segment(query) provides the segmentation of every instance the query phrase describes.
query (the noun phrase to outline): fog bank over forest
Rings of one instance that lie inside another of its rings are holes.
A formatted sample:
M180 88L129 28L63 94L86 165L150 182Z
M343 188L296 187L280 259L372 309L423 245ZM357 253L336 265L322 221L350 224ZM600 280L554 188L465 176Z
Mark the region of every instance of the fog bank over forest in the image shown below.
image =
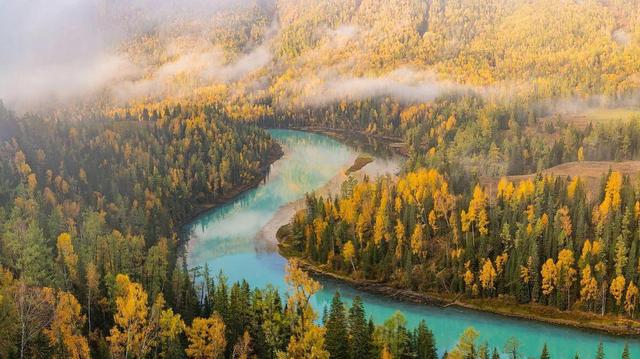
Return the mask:
M226 97L235 102L270 103L274 107L322 106L344 100L360 100L373 97L389 97L409 103L429 102L443 94L460 92L501 98L530 97L562 109L604 104L610 106L637 102L634 94L640 86L640 68L629 60L640 46L640 32L633 0L590 2L567 1L552 8L544 1L491 0L480 4L467 0L448 2L435 1L327 0L142 0L91 0L17 1L0 1L0 100L21 112L43 107L95 102L121 106L164 99L178 99L198 95L207 98ZM474 18L463 23L466 9L474 9ZM538 30L553 27L554 36ZM584 63L595 63L585 70Z

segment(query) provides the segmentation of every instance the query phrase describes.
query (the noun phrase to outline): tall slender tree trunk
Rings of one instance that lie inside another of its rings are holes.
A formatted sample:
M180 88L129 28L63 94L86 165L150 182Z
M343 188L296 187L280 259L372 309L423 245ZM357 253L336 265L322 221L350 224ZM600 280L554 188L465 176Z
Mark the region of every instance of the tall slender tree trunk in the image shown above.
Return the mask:
M606 280L603 280L602 289L602 295L601 293L602 298L601 311L601 316L603 316L605 315L606 297L606 284L607 284Z

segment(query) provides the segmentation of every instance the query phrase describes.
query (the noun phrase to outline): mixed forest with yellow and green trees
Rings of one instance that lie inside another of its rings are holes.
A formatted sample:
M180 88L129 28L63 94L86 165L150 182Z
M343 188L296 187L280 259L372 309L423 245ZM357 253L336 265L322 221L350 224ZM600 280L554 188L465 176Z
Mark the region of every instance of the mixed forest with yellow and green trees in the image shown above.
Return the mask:
M468 328L454 348L439 348L427 323L410 329L399 312L378 326L367 317L359 297L348 307L336 293L328 312L321 317L308 302L321 285L303 270L310 266L355 282L381 284L445 300L520 306L551 315L562 312L587 318L604 318L609 324L637 332L640 327L640 176L612 169L602 176L552 175L555 165L640 162L640 2L627 0L247 0L207 15L186 13L152 22L147 11L130 12L127 2L101 2L98 26L118 26L127 35L109 50L138 70L124 81L114 81L72 101L27 107L0 101L0 358L424 358L497 359L501 352L518 358L517 344L505 349L477 341L478 333ZM305 205L283 230L282 249L291 259L287 274L288 292L228 282L222 273L192 270L186 263L187 242L179 229L202 209L218 205L264 179L270 164L283 154L264 127L346 130L402 144L405 161L402 172L378 178L349 178L333 196L307 195ZM602 346L593 349L597 358L605 358ZM550 358L545 346L539 358Z

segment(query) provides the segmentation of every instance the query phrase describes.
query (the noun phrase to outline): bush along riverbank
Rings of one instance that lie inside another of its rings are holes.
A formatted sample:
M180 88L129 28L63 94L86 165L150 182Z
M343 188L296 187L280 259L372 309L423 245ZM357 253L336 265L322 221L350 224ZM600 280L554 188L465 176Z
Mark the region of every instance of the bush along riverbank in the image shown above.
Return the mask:
M621 335L639 335L640 325L636 313L638 302L638 219L640 206L629 179L614 171L602 180L602 197L589 200L581 179L541 176L517 183L501 180L496 193L490 196L478 185L469 193L451 193L445 178L436 171L425 169L406 174L397 181L385 176L373 182L352 183L343 187L339 198L307 196L305 209L296 214L289 225L279 231L280 250L283 255L303 259L306 269L317 274L348 282L358 289L410 301L444 305L453 305L505 315Z

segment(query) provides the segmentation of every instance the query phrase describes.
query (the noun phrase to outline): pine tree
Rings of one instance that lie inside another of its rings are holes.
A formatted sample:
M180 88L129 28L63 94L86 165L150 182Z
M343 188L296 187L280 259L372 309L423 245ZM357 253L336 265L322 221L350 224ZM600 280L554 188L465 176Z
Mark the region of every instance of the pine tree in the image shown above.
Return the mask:
M543 347L542 353L541 354L540 359L550 359L550 356L548 350L546 342Z
M621 358L624 359L630 359L630 355L628 343L626 343L624 347L624 349Z
M351 340L349 351L352 358L367 358L371 354L372 340L371 334L369 328L369 326L365 317L365 313L362 301L360 297L356 296L349 311L349 331Z
M375 358L379 357L380 353L379 349L376 345L375 346L373 341L375 330L376 332L376 327L374 323L372 318L370 317L368 321L368 332L367 334L369 339L368 343L369 343L367 352L369 357L374 358Z
M345 359L349 358L349 351L347 327L347 323L345 311L339 292L336 292L333 298L331 306L325 326L326 328L326 348L332 358Z
M435 340L433 334L429 328L427 327L426 323L423 319L419 325L414 332L415 344L417 357L423 359L438 359L436 348Z
M595 359L605 359L605 356L603 344L604 343L600 342L597 350Z

